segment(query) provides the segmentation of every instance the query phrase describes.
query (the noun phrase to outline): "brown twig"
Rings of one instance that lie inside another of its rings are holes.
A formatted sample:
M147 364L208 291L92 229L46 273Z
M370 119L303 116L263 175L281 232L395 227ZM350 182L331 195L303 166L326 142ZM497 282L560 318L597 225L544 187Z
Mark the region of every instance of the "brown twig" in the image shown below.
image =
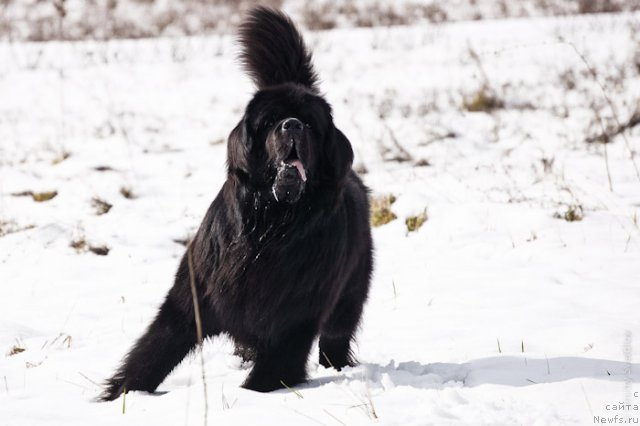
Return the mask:
M610 192L614 192L613 188L611 175L609 165L608 155L607 148L607 143L603 144L604 152L605 165L607 174L608 181Z
M571 47L582 61L586 67L593 79L598 85L600 87L603 96L610 108L618 129L622 129L620 132L616 133L622 135L626 147L629 152L629 156L635 170L636 176L640 182L640 171L634 159L634 152L631 148L630 144L624 132L628 127L623 126L620 121L614 104L608 95L604 86L598 79L597 73L585 56L572 42L561 39L561 42L565 43Z
M607 131L603 131L601 134L587 138L586 142L591 143L599 142L602 143L609 143L613 138L638 125L640 125L640 110L636 110L627 121L621 125Z
M395 134L390 126L385 122L384 124L388 132L390 139L394 145L396 147L397 151L396 155L389 160L400 162L404 162L413 160L413 156L401 145Z
M607 147L608 141L603 143L604 153L604 158L608 181L610 191L613 192L612 179L611 177L609 164ZM603 121L598 111L594 105L593 110L598 122L602 128L603 134L606 134L606 129Z
M194 266L193 268L192 248L193 246L191 242L187 248L187 257L192 297L194 308L194 316L196 324L196 328L198 343L198 348L200 357L202 376L204 403L204 425L206 426L208 422L208 404L207 387L205 371L205 365L203 351L203 335L201 317L195 281Z

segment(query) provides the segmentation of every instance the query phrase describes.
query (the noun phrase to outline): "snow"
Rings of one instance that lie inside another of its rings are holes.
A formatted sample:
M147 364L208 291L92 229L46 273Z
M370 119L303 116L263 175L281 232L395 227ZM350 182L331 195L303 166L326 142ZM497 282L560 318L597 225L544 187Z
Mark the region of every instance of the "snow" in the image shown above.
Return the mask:
M593 126L594 108L608 126L614 118L603 94L569 41L595 68L621 120L632 113L640 96L640 71L630 64L639 44L632 31L640 15L624 14L542 19L469 22L432 26L336 30L308 34L327 99L333 104L335 120L354 145L357 166L368 169L363 179L376 195L394 194L396 220L375 229L376 270L356 349L361 365L339 372L318 366L315 348L309 360L310 383L264 395L238 388L250 368L232 355L233 347L226 337L216 337L204 346L209 424L255 424L514 425L594 424L594 416L639 418L638 410L614 410L622 404L640 405L640 372L637 351L640 262L640 182L629 154L640 146L640 134L636 128L607 146L583 142L601 129ZM132 391L124 402L98 403L92 401L129 347L148 324L169 287L184 247L175 241L191 236L224 179L225 141L254 89L236 64L234 42L227 36L96 43L2 44L0 52L0 230L16 231L0 236L0 425L203 424L204 404L199 358L191 355L161 385L156 396ZM506 106L490 113L465 111L462 104L483 86L483 72ZM106 257L72 249L69 243L79 239L111 248ZM408 233L404 220L427 209L428 221L416 232ZM39 203L12 193L58 191L54 199ZM584 219L572 223L559 218L572 205L582 206ZM90 200L96 196L114 205L108 213L97 216ZM559 76L568 69L576 74L576 88L565 88ZM122 197L122 187L130 189L136 198ZM481 71L469 50L481 58ZM25 351L8 356L14 346Z

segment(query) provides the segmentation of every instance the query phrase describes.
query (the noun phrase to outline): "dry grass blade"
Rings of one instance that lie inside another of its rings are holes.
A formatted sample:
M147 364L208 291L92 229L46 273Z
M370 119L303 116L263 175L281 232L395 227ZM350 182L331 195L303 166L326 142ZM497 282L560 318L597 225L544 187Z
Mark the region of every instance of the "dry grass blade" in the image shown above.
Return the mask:
M468 55L475 64L482 80L482 87L470 98L465 98L463 101L463 105L466 110L470 112L490 112L494 110L504 108L505 105L503 100L498 97L496 93L492 88L487 74L484 68L481 58L471 45L468 46Z
M122 400L122 413L123 415L126 414L126 397L127 391L126 386L123 387Z
M232 409L237 401L237 398L230 404L224 392L224 385L223 383L221 390L221 396L222 406L223 410L227 410Z
M628 130L636 126L640 125L640 109L637 109L625 123L612 129L605 130L600 134L587 138L585 142L592 143L598 142L603 143L608 143L615 137L622 134Z
M597 73L585 56L572 42L561 39L562 42L569 45L583 62L593 79L600 88L604 98L610 108L618 129L624 129L619 132L625 143L627 149L638 180L640 181L640 171L635 161L634 152L631 148L630 144L624 132L627 129L621 123L618 116L617 111L604 86L598 78Z
M346 426L346 423L345 423L339 419L334 415L327 410L328 409L323 409L324 412L335 420L339 423L345 426Z
M397 152L394 155L386 159L389 161L404 162L413 161L413 157L401 144L395 134L393 130L389 125L385 123L385 126L388 132L390 139L395 147Z
M280 380L280 383L287 389L291 392L295 394L299 399L303 399L304 398L302 394L300 392L293 388L287 385L284 381Z
M203 333L200 310L196 287L192 253L193 247L192 243L190 243L187 248L187 257L193 305L194 307L194 319L195 319L198 344L201 366L203 388L204 406L204 425L206 426L208 422L208 403L207 388L203 350Z
M19 226L15 221L11 220L6 221L0 220L0 237L10 234L27 230L35 228L35 225L31 224L23 226Z
M325 359L331 367L335 369L335 367L324 351L323 350L322 354Z
M101 384L93 380L81 372L78 372L79 375L91 383L99 388L103 387L102 386Z
M368 403L369 403L368 407L370 411L370 413L373 419L376 420L379 418L372 400L371 393L368 385L366 385L367 397ZM365 384L367 383L365 380Z

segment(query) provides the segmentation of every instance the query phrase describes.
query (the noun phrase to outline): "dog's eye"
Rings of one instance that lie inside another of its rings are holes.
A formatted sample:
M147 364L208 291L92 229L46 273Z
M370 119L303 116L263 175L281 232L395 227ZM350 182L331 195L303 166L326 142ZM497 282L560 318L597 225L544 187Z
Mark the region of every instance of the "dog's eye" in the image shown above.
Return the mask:
M311 124L307 123L304 124L307 129L311 129L312 128Z
M267 129L273 126L274 123L273 120L267 120L263 122L262 127L263 129Z

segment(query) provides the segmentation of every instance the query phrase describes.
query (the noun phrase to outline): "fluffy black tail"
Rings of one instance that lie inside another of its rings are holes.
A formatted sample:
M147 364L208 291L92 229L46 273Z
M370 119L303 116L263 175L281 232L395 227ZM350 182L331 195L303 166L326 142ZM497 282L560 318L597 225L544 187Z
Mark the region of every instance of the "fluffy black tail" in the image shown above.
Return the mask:
M283 13L266 7L257 7L252 9L240 26L239 33L239 40L242 46L242 51L240 57L245 69L259 89L288 82L297 83L307 87L314 92L318 92L317 77L312 65L312 55L307 49L301 35L289 17Z

